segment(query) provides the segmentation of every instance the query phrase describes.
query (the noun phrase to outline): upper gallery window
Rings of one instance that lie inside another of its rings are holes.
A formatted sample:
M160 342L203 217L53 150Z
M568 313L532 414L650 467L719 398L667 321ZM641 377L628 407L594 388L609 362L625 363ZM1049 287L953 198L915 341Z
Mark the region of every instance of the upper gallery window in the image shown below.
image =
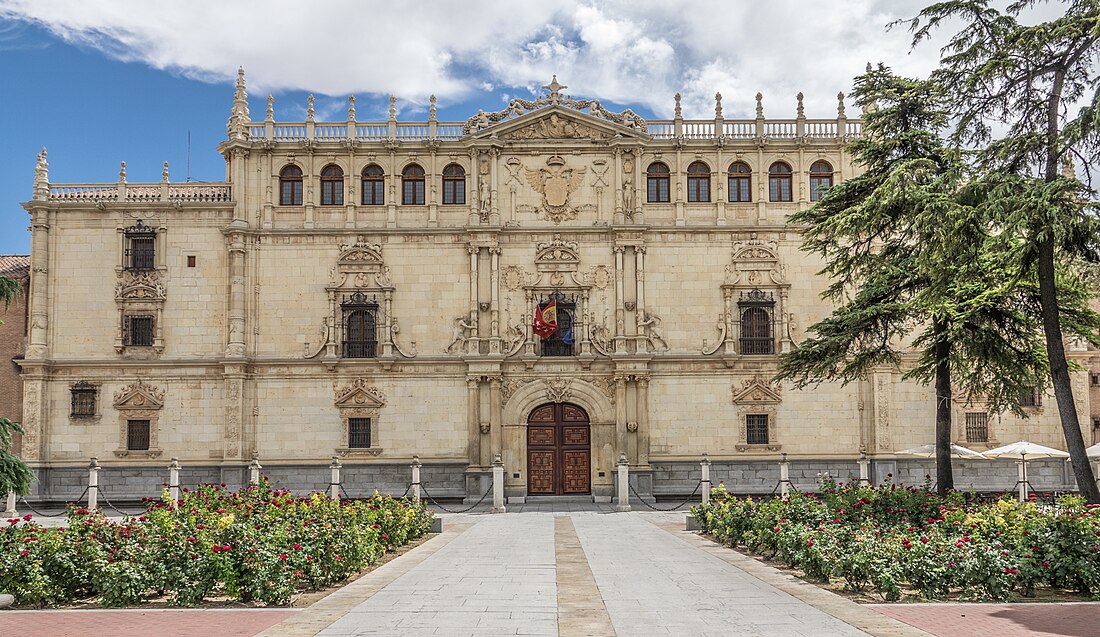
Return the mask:
M668 166L660 162L654 162L647 168L647 201L651 203L666 203L670 201L670 193L669 189L670 179Z
M422 167L416 164L411 164L402 171L402 205L424 205L425 201L425 173Z
M745 162L736 162L730 165L728 173L728 200L731 202L748 202L752 201L751 194L751 169Z
M303 181L301 168L294 165L288 165L280 172L280 198L279 205L285 206L298 205L302 205Z
M153 270L155 266L155 248L156 230L146 225L139 219L136 224L125 229L124 233L126 242L126 268L133 270Z
M824 193L824 190L833 186L833 170L831 165L827 162L823 160L818 160L811 165L810 170L810 201L818 201Z
M688 202L710 202L710 169L706 164L700 161L696 161L689 165L687 171L688 175L687 179L688 183Z
M320 177L321 185L321 205L344 205L343 172L339 166L334 165L330 165L322 169Z
M384 205L384 172L380 166L373 164L363 169L362 176L362 205Z
M456 164L450 164L444 168L442 175L443 195L443 204L448 205L461 205L465 204L465 173L463 168Z
M769 169L769 195L770 201L777 202L789 202L793 201L792 192L792 171L790 166L783 162L774 162Z

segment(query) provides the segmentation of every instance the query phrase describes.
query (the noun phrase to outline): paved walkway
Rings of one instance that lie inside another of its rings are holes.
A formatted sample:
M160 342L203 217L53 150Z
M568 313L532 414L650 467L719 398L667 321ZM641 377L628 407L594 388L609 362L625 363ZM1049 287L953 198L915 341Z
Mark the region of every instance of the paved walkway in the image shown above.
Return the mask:
M0 634L25 637L102 634L118 637L138 635L303 637L307 636L346 637L354 635L445 635L449 637L509 635L582 635L659 636L754 635L801 637L929 637L1013 637L1017 635L1100 636L1100 604L1034 604L988 605L944 604L859 605L684 530L684 513L638 512L611 515L594 506L586 511L445 515L444 532L302 610L261 610L0 611Z

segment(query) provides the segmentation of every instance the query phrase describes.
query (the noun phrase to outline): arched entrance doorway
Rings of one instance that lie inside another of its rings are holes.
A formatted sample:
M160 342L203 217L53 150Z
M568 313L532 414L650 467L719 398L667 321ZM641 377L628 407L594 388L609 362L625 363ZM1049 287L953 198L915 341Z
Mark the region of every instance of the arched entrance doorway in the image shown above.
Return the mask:
M541 405L533 410L528 418L527 441L528 471L528 495L562 495L587 494L591 492L591 458L589 417L583 408L571 403L555 403Z

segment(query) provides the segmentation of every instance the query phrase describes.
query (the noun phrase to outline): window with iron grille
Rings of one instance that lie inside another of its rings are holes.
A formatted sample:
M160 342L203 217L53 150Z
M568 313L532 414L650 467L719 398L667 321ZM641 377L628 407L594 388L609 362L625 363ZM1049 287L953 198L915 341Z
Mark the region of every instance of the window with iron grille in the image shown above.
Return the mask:
M1041 406L1041 396L1037 387L1031 386L1021 391L1019 404L1024 407L1037 407Z
M655 162L648 167L647 172L647 201L651 203L668 203L670 200L670 172L668 166L660 162Z
M689 165L687 170L688 192L688 202L710 202L710 169L704 162L696 161Z
M333 165L329 165L322 170L320 175L321 191L321 205L325 206L332 205L343 205L344 201L343 176L343 171L339 166Z
M136 451L148 451L150 448L150 420L127 420L127 450Z
M742 292L738 303L740 316L740 354L745 355L769 355L775 353L772 319L774 308L774 296L770 293L766 293L758 289L754 289L747 293Z
M369 448L371 445L371 418L348 418L348 448Z
M369 298L360 292L356 292L341 304L343 319L343 326L342 357L347 358L372 358L377 356L377 318L379 306L374 298Z
M153 270L155 266L155 246L156 230L143 224L139 219L134 226L126 228L124 232L126 244L126 268L132 270Z
M384 205L384 172L381 167L372 164L364 169L362 175L362 204L367 205Z
M293 165L287 165L280 173L279 183L280 183L280 206L289 206L302 205L303 181L303 174L300 167Z
M743 162L736 162L730 165L728 173L728 200L731 202L748 202L752 201L751 194L751 170L749 166Z
M540 307L544 307L552 300L556 302L556 314L557 328L553 335L542 341L542 356L572 356L576 354L574 335L580 333L581 328L580 323L576 319L576 301L575 296L567 296L559 292L555 292L547 297Z
M988 414L984 412L965 413L966 435L966 439L968 443L981 443L988 442Z
M425 201L425 172L421 166L413 164L406 167L402 173L402 205L424 205Z
M465 204L465 174L463 168L456 164L451 164L444 168L442 176L443 194L443 205L461 205Z
M128 346L152 346L154 339L154 317L150 315L129 315L125 317L125 338L124 343Z
M768 414L750 414L746 416L746 442L749 444L768 444Z
M81 381L71 386L71 410L70 415L73 417L92 417L96 415L96 407L97 387L85 381Z

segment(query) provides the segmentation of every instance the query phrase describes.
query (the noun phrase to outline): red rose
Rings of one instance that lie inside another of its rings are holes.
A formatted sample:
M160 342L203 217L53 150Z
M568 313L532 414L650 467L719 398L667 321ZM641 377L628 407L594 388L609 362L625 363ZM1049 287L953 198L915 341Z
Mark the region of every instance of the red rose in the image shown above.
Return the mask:
M27 556L29 554L29 550L25 549L24 548L21 552L22 557L23 556Z

